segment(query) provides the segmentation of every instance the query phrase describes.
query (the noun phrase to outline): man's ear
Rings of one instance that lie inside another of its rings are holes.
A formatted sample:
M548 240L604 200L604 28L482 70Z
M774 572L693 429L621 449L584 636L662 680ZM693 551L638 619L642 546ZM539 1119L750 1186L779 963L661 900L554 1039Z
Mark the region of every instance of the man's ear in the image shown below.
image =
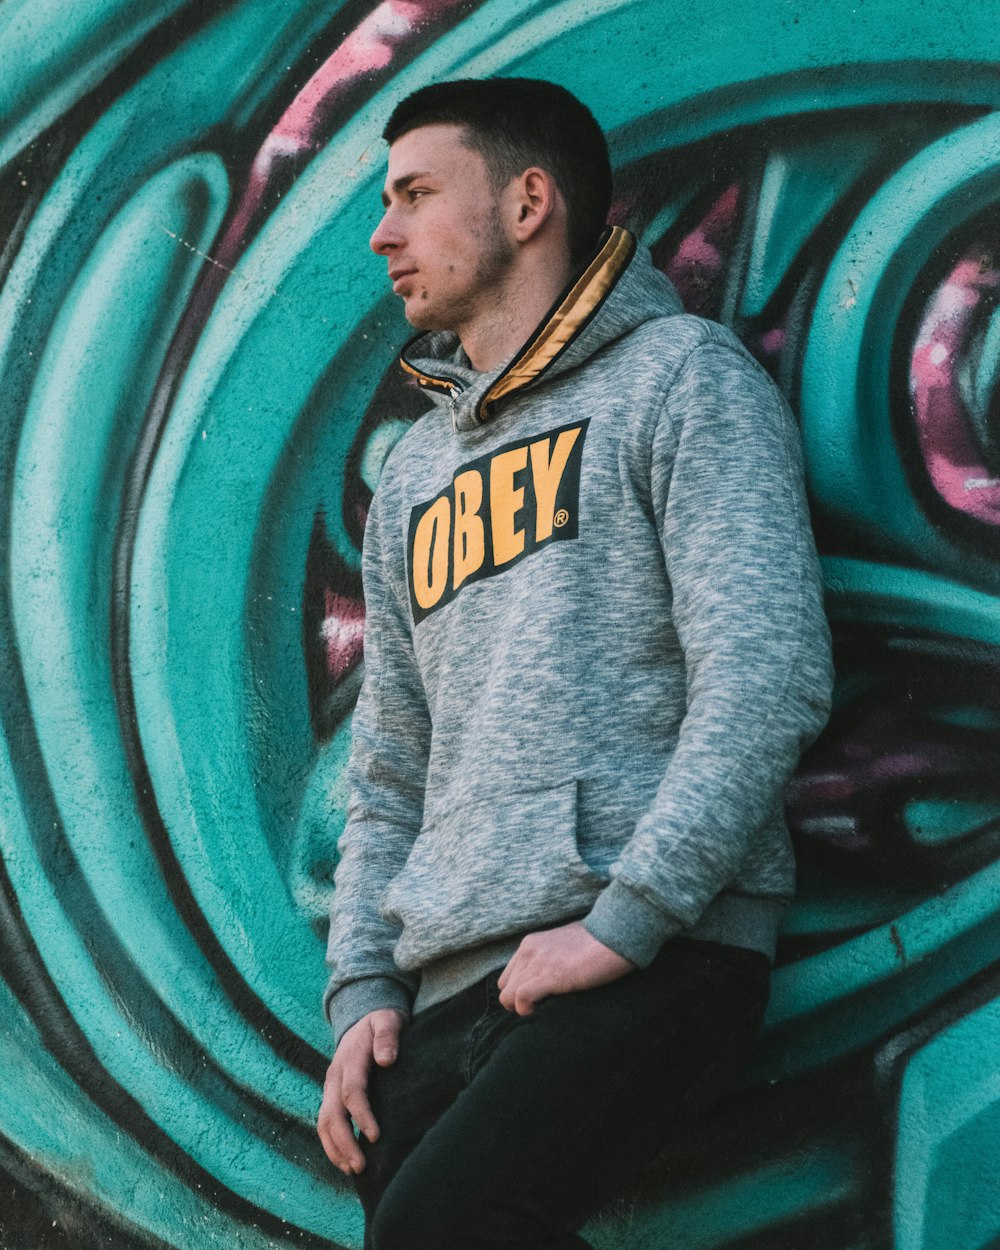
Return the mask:
M554 178L547 170L539 167L528 167L511 185L514 210L512 228L515 240L522 243L528 242L548 223L558 219L565 219L565 206Z

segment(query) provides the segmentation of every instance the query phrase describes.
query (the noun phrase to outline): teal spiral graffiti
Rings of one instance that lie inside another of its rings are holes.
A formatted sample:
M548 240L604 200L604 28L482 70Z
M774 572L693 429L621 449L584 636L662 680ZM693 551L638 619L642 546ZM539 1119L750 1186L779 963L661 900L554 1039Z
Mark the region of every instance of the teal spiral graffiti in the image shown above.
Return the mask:
M359 554L348 467L369 489L402 420L369 421L373 397L406 331L367 246L385 168L380 126L395 99L434 78L510 73L556 78L594 106L623 175L730 135L763 136L754 213L738 241L744 279L720 310L737 323L764 315L803 257L822 258L801 322L801 375L783 377L801 413L835 624L994 647L1000 634L996 552L986 531L961 530L922 496L889 388L909 298L954 233L996 205L998 35L986 0L934 9L889 1L815 6L711 0L696 11L665 0L594 0L325 6L304 0L145 4L9 4L0 18L0 94L4 116L0 210L9 229L0 301L5 587L0 612L0 845L4 861L0 1052L17 1081L0 1105L1 1161L63 1211L75 1200L133 1245L360 1245L358 1206L324 1159L312 1130L329 1042L318 1004L324 978L322 921L343 813L348 717L317 736L305 655L307 567L319 515L342 577L356 580ZM754 1126L751 1143L652 1191L629 1215L588 1229L595 1246L794 1245L795 1229L828 1224L827 1244L954 1250L1000 1237L1000 1217L974 1187L986 1159L995 1165L999 1106L988 1069L997 1029L988 977L997 939L996 862L958 873L946 892L911 883L834 894L808 880L787 928L790 941L827 937L778 969L766 1043L732 1122ZM678 177L635 220L651 244L681 228L698 191ZM298 147L281 120L322 66L334 64L343 92L316 100ZM824 1089L823 1120L801 1141L782 1132L782 1091ZM830 118L906 117L897 159ZM870 1180L866 1081L880 1084L881 1181ZM998 340L983 331L978 386L990 390ZM837 244L823 243L823 222L842 212ZM844 668L845 706L862 680ZM289 177L267 182L289 150Z

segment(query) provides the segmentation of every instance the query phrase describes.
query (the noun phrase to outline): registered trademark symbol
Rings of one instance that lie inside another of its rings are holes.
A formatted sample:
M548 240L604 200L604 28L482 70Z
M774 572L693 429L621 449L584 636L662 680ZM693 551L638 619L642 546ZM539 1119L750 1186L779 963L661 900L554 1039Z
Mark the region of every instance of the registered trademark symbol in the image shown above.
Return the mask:
M564 526L569 521L569 512L565 509L560 509L555 512L553 519L555 526L560 527Z

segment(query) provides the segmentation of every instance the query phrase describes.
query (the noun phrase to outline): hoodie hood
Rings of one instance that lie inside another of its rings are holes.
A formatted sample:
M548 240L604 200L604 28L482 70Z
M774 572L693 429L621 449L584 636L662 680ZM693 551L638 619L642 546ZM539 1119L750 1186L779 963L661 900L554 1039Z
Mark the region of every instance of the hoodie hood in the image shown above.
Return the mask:
M681 302L671 282L653 266L650 254L625 228L614 226L610 230L588 265L572 280L521 348L504 364L489 372L473 370L457 336L453 331L436 331L419 335L405 345L399 363L439 405L449 408L455 430L470 430L487 423L504 401L583 363L601 349L647 321L684 312Z

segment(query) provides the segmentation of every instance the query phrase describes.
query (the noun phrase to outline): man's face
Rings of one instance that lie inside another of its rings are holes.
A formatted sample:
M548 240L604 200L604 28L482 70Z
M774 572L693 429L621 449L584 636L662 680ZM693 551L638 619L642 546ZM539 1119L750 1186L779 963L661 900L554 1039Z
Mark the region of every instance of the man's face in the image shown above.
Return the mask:
M504 229L500 200L490 185L484 159L461 142L461 126L436 124L412 130L392 143L383 198L386 210L369 243L374 251L386 257L394 293L403 299L406 319L416 328L461 330L495 299L497 284L513 263L514 248Z

